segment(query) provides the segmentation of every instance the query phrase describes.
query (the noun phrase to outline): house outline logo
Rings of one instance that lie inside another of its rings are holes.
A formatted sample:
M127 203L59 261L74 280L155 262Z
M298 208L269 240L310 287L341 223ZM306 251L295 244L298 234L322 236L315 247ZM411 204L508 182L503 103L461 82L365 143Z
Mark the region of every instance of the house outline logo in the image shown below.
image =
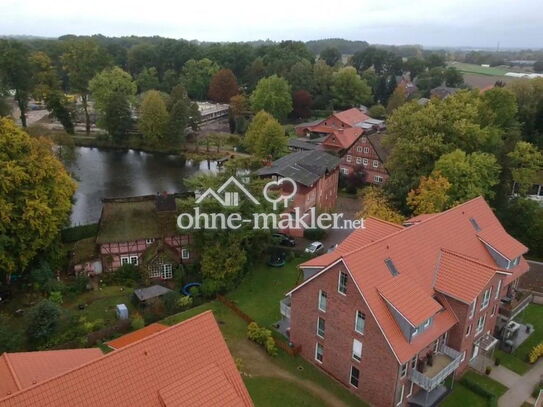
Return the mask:
M225 191L226 188L233 184L252 202L256 205L260 205L260 202L232 175L227 181L222 184L220 188L216 192L213 188L209 188L201 195L199 196L195 202L196 204L200 204L203 200L210 196L211 196L224 207L235 207L239 206L239 192L233 192ZM220 196L224 193L224 198Z

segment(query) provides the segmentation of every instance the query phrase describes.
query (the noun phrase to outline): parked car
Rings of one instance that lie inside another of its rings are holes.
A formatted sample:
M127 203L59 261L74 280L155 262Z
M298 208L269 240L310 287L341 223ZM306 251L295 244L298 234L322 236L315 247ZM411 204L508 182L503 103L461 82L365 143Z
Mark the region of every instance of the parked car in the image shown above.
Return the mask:
M305 249L305 252L314 255L319 254L323 251L324 247L322 243L317 241L313 242Z
M296 244L295 240L291 237L283 233L281 233L277 232L277 233L272 234L272 240L278 244L283 246L294 247Z

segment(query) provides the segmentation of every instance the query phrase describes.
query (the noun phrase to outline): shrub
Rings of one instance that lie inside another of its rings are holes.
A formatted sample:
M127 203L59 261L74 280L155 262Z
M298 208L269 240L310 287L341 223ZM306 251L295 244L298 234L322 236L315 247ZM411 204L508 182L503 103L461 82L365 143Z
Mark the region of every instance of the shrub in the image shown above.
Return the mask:
M26 332L29 343L36 345L42 344L50 338L57 331L61 313L59 307L54 303L47 300L43 300L28 311L26 324L27 326Z
M193 301L191 297L189 296L180 296L177 301L177 306L183 310L190 308L193 303Z
M263 327L259 327L256 322L251 322L248 326L247 335L249 339L265 347L267 353L273 356L277 355L277 349L272 334L270 330Z
M486 399L489 407L497 407L497 397L492 393L485 388L480 384L465 377L461 379L461 383L466 387L475 393Z
M79 240L87 238L96 236L98 231L98 223L86 225L76 226L65 229L61 231L61 238L64 243L68 243L75 242Z
M58 291L51 291L49 295L49 300L54 303L58 305L60 305L63 303L63 299L62 292Z
M143 317L139 314L137 313L133 315L131 321L131 326L133 330L135 330L142 329L145 325L145 323Z
M178 302L181 296L178 292L174 291L171 291L162 296L162 301L164 305L165 311L168 314L173 314L179 311L179 309Z
M533 364L534 363L542 356L543 356L543 342L537 345L530 351L529 356L529 362Z
M142 276L139 270L135 265L129 264L125 264L113 272L109 273L104 273L103 280L108 284L115 284L126 285L131 286L142 281Z

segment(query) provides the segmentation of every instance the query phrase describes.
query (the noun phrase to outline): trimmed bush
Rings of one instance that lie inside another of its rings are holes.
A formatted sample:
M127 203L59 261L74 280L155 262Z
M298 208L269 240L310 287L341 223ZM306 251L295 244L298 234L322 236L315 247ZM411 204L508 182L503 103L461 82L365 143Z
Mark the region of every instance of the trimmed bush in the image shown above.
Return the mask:
M543 356L543 342L534 347L530 352L529 357L529 362L533 364L534 363L542 356Z
M249 339L265 347L267 353L273 356L277 355L277 348L271 332L270 330L263 327L259 327L256 322L251 322L248 326L247 335Z
M466 387L486 400L489 407L497 407L497 397L479 384L479 383L473 381L465 377L461 379L461 383Z

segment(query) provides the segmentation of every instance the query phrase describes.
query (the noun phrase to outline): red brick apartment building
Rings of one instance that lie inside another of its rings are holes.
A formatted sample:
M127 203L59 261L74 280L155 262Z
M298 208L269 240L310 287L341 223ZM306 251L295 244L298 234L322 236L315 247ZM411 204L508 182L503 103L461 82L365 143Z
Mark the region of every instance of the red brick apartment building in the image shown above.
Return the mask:
M411 220L408 226L402 226L371 218L366 220L366 228L354 231L336 250L300 264L305 280L292 290L281 303L282 324L294 346L301 346L302 356L338 380L363 399L377 406L434 406L448 393L443 381L451 375L458 376L469 366L484 370L498 341L493 335L501 298L511 294L520 276L528 270L528 265L522 256L528 249L506 233L486 202L479 197L442 213L420 216Z
M334 208L336 204L339 175L339 158L322 150L311 150L291 153L258 170L255 174L261 177L277 179L284 178L290 178L296 182L297 191L287 211L292 212L295 208L299 208L300 213L307 213L312 207L321 210L329 210ZM297 236L303 236L303 230L296 229L284 230L284 232ZM282 190L285 194L291 191L291 184L285 183Z
M322 142L318 143L320 148L333 153L341 158L340 168L341 174L348 175L360 170L364 175L364 181L368 183L381 184L388 179L388 173L384 165L387 156L386 151L382 146L384 124L382 120L373 119L358 109L352 108L344 111L335 113L325 119L310 123L303 124L296 127L296 133L309 139L322 138ZM301 140L297 139L292 144L292 149L301 149Z

